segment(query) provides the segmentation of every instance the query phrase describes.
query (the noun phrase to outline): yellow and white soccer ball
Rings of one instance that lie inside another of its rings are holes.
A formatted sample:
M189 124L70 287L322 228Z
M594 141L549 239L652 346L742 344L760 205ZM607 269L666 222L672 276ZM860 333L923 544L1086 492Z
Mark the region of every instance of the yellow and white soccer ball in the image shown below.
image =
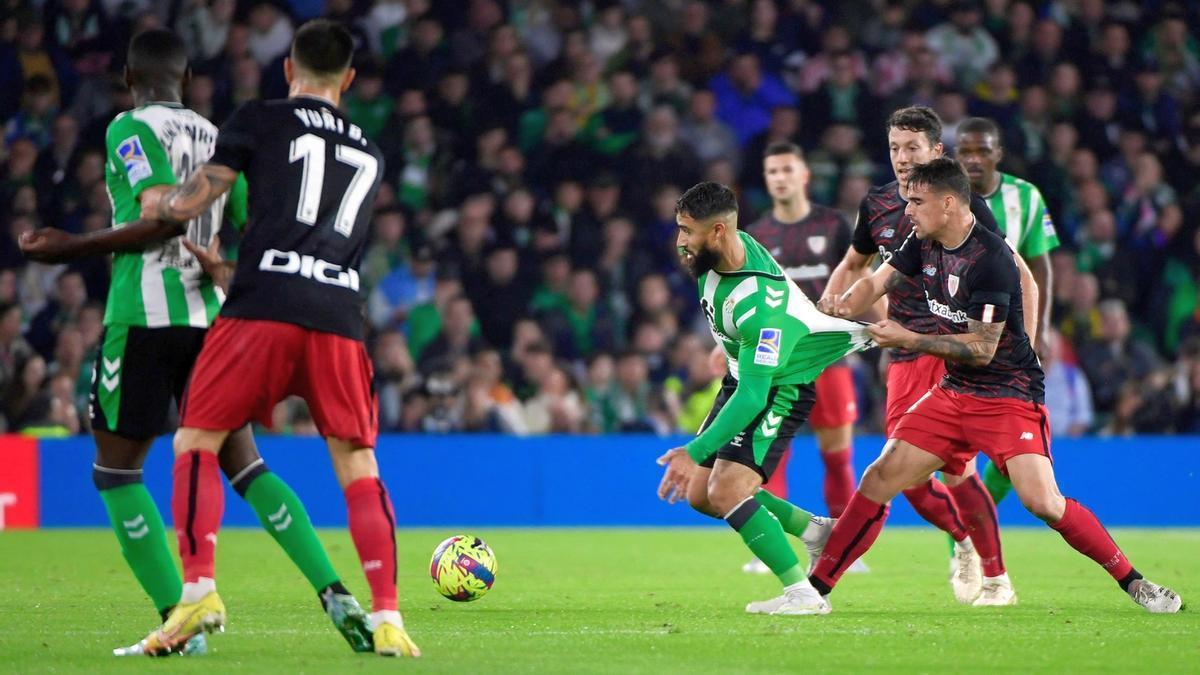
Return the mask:
M497 565L494 553L481 538L465 535L456 535L441 542L433 553L430 568L431 577L438 592L450 600L461 602L473 601L483 596L493 586Z

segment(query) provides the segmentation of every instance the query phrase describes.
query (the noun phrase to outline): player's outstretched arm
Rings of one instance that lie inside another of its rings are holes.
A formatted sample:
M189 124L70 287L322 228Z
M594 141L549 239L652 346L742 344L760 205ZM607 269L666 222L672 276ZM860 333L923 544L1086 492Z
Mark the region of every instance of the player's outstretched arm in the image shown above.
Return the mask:
M868 332L880 347L889 348L894 347L918 351L956 362L978 367L989 365L994 356L1004 327L1004 321L988 322L967 318L968 333L963 334L941 335L926 335L913 332L893 321L887 320L868 326Z
M179 223L184 222L199 215L209 208L212 203L232 187L237 178L237 171L226 166L209 162L193 173L185 182L170 189L157 198L157 203L143 204L143 213L166 221Z
M63 263L91 256L130 251L140 251L150 244L183 234L179 224L153 220L139 220L119 228L112 228L81 234L71 234L55 228L44 228L23 234L18 242L22 252L31 260L48 263Z
M746 429L763 410L767 403L771 382L771 376L745 373L740 376L735 391L707 428L685 446L686 452L698 463L702 462L744 430Z
M832 315L844 318L857 317L868 311L875 303L904 278L902 274L888 263L884 263L872 274L855 282L846 292L832 299L823 310Z
M867 278L871 274L870 265L874 256L862 254L851 246L831 274L821 297L818 301L818 309L826 313L830 313L838 297L842 295L854 284L861 279Z

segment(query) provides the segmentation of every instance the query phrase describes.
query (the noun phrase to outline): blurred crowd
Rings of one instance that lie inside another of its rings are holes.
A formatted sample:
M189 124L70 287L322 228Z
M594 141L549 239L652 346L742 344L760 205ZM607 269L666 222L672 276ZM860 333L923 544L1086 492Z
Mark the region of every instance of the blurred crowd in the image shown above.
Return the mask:
M120 74L128 37L151 26L173 27L186 41L193 66L183 103L219 124L246 100L287 96L282 66L295 26L321 15L354 27L357 77L343 103L347 112L382 148L388 161L362 274L383 431L544 433L693 432L702 423L725 369L697 312L695 285L677 266L673 206L681 190L704 178L737 186L746 224L771 206L760 173L762 151L772 141L795 141L806 150L812 200L841 209L852 223L868 186L892 180L882 120L897 106L928 104L944 119L946 152L952 152L957 124L967 116L991 116L1004 129L1004 170L1032 181L1043 191L1064 246L1053 252L1055 334L1045 360L1053 428L1058 435L1200 432L1200 3L1155 1L657 0L3 0L0 4L0 217L0 408L6 429L61 434L87 431L87 393L101 332L109 269L104 259L54 267L24 261L15 243L21 233L47 224L80 233L109 226L111 208L104 181L104 129L116 114L133 106ZM855 361L864 429L878 430L879 354ZM302 401L287 401L277 409L277 428L294 434L314 431Z

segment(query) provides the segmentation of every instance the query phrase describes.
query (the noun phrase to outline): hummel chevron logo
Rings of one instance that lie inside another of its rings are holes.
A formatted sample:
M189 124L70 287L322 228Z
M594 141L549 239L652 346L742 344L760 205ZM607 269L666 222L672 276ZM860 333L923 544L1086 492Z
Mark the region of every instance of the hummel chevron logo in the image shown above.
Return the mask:
M774 308L778 307L783 303L784 290L780 289L773 289L770 287L764 287L766 294L765 302L769 307Z
M122 359L119 357L112 360L102 356L102 369L100 381L101 386L107 391L111 393L120 384L120 370Z
M282 504L280 508L276 513L268 515L268 519L271 523L274 530L278 532L285 531L292 523L292 518L287 509L286 504Z
M783 417L772 412L768 412L760 428L761 433L767 438L771 438L777 435L783 420Z
M126 531L128 538L135 540L139 540L148 534L149 530L148 525L145 524L145 519L143 514L139 514L135 519L122 521L122 524Z

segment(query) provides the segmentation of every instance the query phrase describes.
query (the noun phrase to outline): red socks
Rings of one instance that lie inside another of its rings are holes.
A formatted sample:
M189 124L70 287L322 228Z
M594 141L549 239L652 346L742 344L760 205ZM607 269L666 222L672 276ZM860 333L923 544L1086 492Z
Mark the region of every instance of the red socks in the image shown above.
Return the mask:
M1093 513L1073 499L1067 498L1064 514L1058 522L1050 524L1064 539L1073 548L1098 563L1118 582L1125 580L1134 570L1131 564Z
M376 477L358 479L347 486L344 493L348 509L349 529L372 594L372 611L398 610L398 599L396 574L397 560L394 513L390 498L381 480Z
M998 522L995 504L977 474L972 474L962 483L949 489L961 515L974 546L981 559L983 575L989 577L995 577L1004 573L1005 569L998 529Z
M761 487L773 495L786 501L788 494L787 468L792 451L790 445L784 452L774 472L768 481L764 483Z
M950 491L941 481L933 478L919 486L902 492L917 513L929 523L951 535L955 541L963 541L968 535L966 527L959 515L959 510Z
M823 594L829 593L847 568L868 550L877 538L887 518L889 506L871 501L856 490L841 517L837 521L820 558L810 578L810 582Z
M852 447L833 452L821 452L820 455L825 465L824 486L824 494L829 516L836 518L841 516L855 490L855 477L852 462Z
M215 546L223 512L224 490L217 455L211 452L192 450L176 456L173 471L172 513L182 562L185 582L194 583L201 577L215 578Z

